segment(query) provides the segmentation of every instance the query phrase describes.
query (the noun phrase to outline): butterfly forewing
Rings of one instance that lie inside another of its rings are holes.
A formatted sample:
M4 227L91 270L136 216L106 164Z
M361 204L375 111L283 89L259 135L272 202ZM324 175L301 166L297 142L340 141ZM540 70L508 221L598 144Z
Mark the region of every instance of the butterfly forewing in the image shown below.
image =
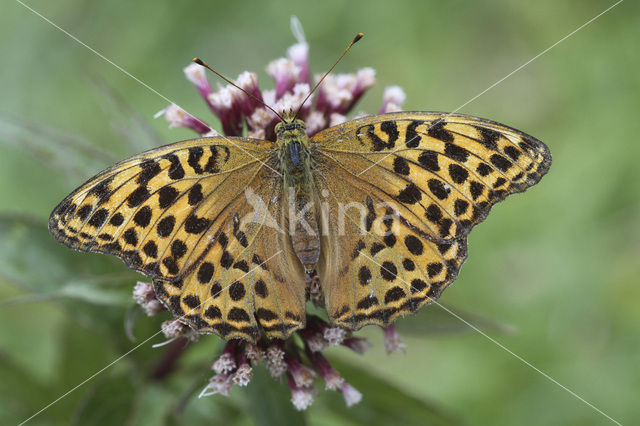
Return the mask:
M68 196L52 213L48 227L58 240L75 249L108 253L121 257L128 266L141 271L153 278L158 296L174 314L197 329L216 332L226 338L239 337L254 340L257 334L256 314L260 323L276 338L304 323L304 279L291 254L285 237L273 227L261 226L259 217L252 221L241 221L246 216L255 215L254 208L247 200L245 189L250 188L253 198L262 200L260 214L281 218L279 196L282 191L282 181L271 156L273 143L250 139L205 138L168 145L130 158L97 175ZM277 250L280 255L269 259Z
M311 140L316 160L315 178L319 191L323 189L337 201L366 206L364 215L353 210L326 209L324 223L330 224L323 242L323 256L319 269L328 313L335 322L354 329L372 323L387 325L399 315L409 313L438 296L443 289L454 280L466 254L466 236L472 227L484 219L492 205L513 193L522 191L538 182L550 167L551 157L546 146L533 137L495 122L464 115L438 113L402 112L358 119L327 129L315 135ZM345 229L336 229L341 215L347 217Z

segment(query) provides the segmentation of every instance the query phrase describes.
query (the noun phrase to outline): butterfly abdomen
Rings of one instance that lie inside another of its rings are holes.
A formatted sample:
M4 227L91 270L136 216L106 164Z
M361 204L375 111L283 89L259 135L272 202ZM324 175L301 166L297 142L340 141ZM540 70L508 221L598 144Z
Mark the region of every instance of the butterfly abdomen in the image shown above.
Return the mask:
M289 221L289 231L293 248L298 258L308 271L313 269L318 260L320 252L320 243L316 209L312 195L312 182L310 170L310 162L307 151L298 152L298 164L287 171L285 179L285 189L289 195L287 205ZM290 158L291 164L295 158Z

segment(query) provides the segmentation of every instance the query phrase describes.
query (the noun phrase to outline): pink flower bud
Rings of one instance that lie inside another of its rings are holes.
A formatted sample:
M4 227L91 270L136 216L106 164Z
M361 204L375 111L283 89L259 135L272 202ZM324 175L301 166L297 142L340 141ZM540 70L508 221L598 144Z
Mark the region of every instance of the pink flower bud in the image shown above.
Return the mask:
M371 348L371 345L366 339L354 337L351 337L346 339L341 343L345 346L360 354L363 354Z
M184 337L192 341L196 341L199 337L199 333L192 329L187 325L179 321L180 320L172 320L164 321L161 325L161 329L166 338L170 339L174 339L180 337Z
M386 350L388 354L395 352L399 352L406 353L406 346L401 340L393 324L388 327L384 329L384 341Z
M148 316L152 316L160 312L165 309L161 302L157 298L152 285L148 283L138 281L134 287L133 296L134 300L140 305Z
M380 114L390 112L395 112L401 110L403 104L406 98L405 92L398 86L390 86L385 89L383 96L383 101L381 109L379 111Z
M288 91L292 90L298 80L298 76L301 71L300 67L295 64L291 59L283 58L279 58L269 63L266 69L268 75L275 79L276 87L276 100L278 100Z
M314 399L315 393L315 389L311 387L300 387L296 385L295 381L289 373L287 376L289 388L291 388L292 396L291 400L296 410L301 411L305 410L312 405Z
M269 346L266 350L266 362L267 368L273 377L276 378L280 377L287 369L287 365L284 359L285 354L284 347L281 341L279 341Z
M163 115L169 124L169 128L178 127L184 127L189 128L201 135L203 135L211 131L211 128L201 120L191 115L175 104L172 104L154 115L154 119Z
M239 386L247 386L251 379L253 374L252 368L250 364L245 362L245 363L241 364L233 375L232 377L232 381Z
M200 398L216 394L221 394L225 396L228 396L230 390L233 385L232 376L231 374L217 374L212 377L207 385L201 392L197 398Z
M346 382L345 381L340 389L341 391L347 407L350 407L360 402L362 398L362 394L357 390Z
M340 345L347 336L347 331L339 327L328 327L323 330L323 337L328 341L329 345L334 346Z
M325 382L325 389L330 390L337 390L342 386L344 379L339 372L332 367L322 354L311 352L307 354L313 365Z
M206 77L206 68L196 63L192 63L183 69L186 76L196 87L202 96L205 100L212 91L210 85Z
M224 353L213 363L212 368L216 373L230 373L236 369L236 365L235 361L233 357L230 353Z
M316 372L304 365L294 356L289 353L286 353L284 359L287 365L288 370L290 374L293 378L297 386L302 387L307 387L312 386L314 378L316 377Z

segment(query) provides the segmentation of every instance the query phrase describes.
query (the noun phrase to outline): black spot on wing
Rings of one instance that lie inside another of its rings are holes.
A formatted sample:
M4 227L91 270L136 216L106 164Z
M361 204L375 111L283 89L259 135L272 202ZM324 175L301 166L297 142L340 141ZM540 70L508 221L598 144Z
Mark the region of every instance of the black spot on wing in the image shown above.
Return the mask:
M371 272L369 268L365 266L362 266L359 271L358 274L358 278L360 285L365 286L369 284L371 282L372 276Z
M200 306L200 299L195 295L187 295L182 299L185 305L191 308L196 308Z
M387 291L385 295L385 303L389 303L403 298L407 295L406 294L402 288L397 286L396 286Z
M506 172L512 165L512 164L509 160L502 156L498 154L493 154L490 158L491 163L498 169L503 172Z
M493 169L491 167L484 163L480 163L477 167L476 172L477 170L478 174L484 177L488 175L492 172Z
M498 150L497 142L500 137L500 133L492 129L487 128L478 126L476 128L480 134L481 138L479 142L487 148L496 151Z
M148 241L143 248L143 252L148 256L153 258L157 258L158 254L157 250L158 250L156 243L153 241Z
M202 174L204 171L199 163L203 155L204 151L202 147L196 146L198 147L193 147L189 148L188 152L189 152L187 161L189 165L194 171L197 174Z
M452 142L454 139L453 135L449 131L444 128L445 123L443 119L438 119L430 124L427 132L429 136L442 141L447 142Z
M255 294L262 298L266 298L268 295L268 290L266 284L262 279L259 279L255 282L254 287Z
M210 173L216 173L220 171L220 170L217 163L218 163L218 150L216 146L210 146L209 148L211 154L207 161L207 162L204 168L204 171Z
M145 201L151 196L146 187L140 186L135 189L127 198L127 202L130 207L137 207Z
M138 176L137 181L141 186L146 186L150 180L161 172L161 168L159 164L152 160L146 160L139 166L143 169Z
M416 128L420 125L424 123L423 121L413 120L407 127L405 134L405 143L406 147L411 148L418 147L421 141L421 136L416 132Z
M196 215L192 214L185 220L184 228L187 233L195 234L199 234L205 231L209 225L210 221L208 219L195 216Z
M102 226L106 220L108 216L108 212L105 208L101 208L94 213L91 218L88 222L88 224L96 228L98 228Z
M516 162L521 153L515 146L510 145L504 148L504 153L512 160Z
M405 244L407 248L412 254L416 255L420 255L423 253L424 247L422 242L416 237L412 235L407 235L405 238Z
M400 202L408 204L414 204L420 202L422 195L420 189L413 183L409 183L404 189L399 192L397 198Z
M397 156L394 159L393 165L394 171L395 172L401 175L409 175L410 171L410 169L408 163L403 157Z
M164 186L158 190L158 195L159 197L158 202L160 209L165 209L172 205L176 198L178 197L179 193L174 187L170 186Z
M152 212L150 207L148 206L143 206L134 216L133 221L139 226L143 227L143 228L149 225L152 216Z
M200 183L196 183L198 184L193 185L189 191L188 196L188 203L192 206L197 204L203 199L202 186Z
M76 211L76 215L82 220L86 220L86 219L91 212L92 210L92 206L87 204L82 206Z
M468 171L464 168L458 164L453 163L449 165L449 174L451 178L454 183L461 184L465 182L469 175Z
M229 293L230 298L234 301L238 301L244 298L244 297L246 293L244 286L241 282L237 281L234 281L230 286L228 291Z
M379 303L378 299L374 296L368 296L358 301L357 305L357 309L365 310L370 308L370 307L378 305Z
M126 243L134 246L137 245L138 241L138 237L136 232L134 228L129 228L124 232L123 237Z
M385 121L380 124L380 129L388 135L388 140L387 144L389 148L395 147L395 142L398 140L399 134L397 126L394 121Z
M197 274L197 278L198 282L202 284L206 284L210 282L211 278L213 277L214 269L214 265L209 262L203 262L200 266Z
M170 249L171 251L172 256L176 259L178 259L185 255L187 251L187 247L185 243L182 241L178 239L177 239L173 241L173 242Z
M227 316L227 319L231 321L242 322L250 322L250 320L249 316L245 310L238 308L233 307L229 312Z
M438 199L442 200L446 199L451 191L443 182L437 179L429 179L427 183L430 190Z
M176 154L167 154L162 158L169 160L171 164L168 171L168 175L171 179L176 180L181 179L185 176L185 172L179 159Z
M467 161L469 155L469 151L462 147L458 145L451 143L446 143L445 146L445 155L446 155L456 161L463 163Z
M397 273L397 269L394 263L390 261L385 261L380 268L380 273L383 278L388 281L392 281L396 279Z
M418 161L425 169L429 171L436 172L440 170L440 167L438 163L438 154L434 151L429 150L425 150L418 156Z
M159 221L156 228L157 232L160 237L165 237L169 236L172 232L175 225L175 216L167 216Z

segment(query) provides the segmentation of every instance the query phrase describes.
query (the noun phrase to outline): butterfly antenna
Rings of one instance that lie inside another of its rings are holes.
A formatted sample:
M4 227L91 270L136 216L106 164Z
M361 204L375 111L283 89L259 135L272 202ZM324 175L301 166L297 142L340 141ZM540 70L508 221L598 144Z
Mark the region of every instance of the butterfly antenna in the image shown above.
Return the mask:
M283 121L284 121L281 115L268 105L262 100L254 95L250 93L227 78L222 75L203 61L200 58L196 57L192 61L208 69L214 73L219 77L234 87L240 90L244 93L251 98L255 100L270 110L278 117Z
M315 85L301 104L293 118L297 117L305 103L320 85L322 82L346 54L351 48L354 44L358 42L364 35L363 33L358 33L350 43L342 54L338 58L328 71L325 73Z

